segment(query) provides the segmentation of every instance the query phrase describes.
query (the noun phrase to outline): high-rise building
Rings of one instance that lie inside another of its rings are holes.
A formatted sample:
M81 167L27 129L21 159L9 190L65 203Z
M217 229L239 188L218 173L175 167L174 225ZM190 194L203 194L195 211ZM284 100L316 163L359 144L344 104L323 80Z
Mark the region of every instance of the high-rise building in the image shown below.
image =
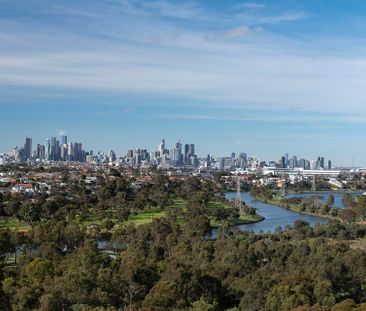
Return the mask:
M66 144L67 144L67 136L65 135L64 134L61 138L61 144L62 146Z
M298 161L298 167L305 169L306 169L306 160L302 158Z
M57 142L56 137L52 137L51 139L50 148L50 160L55 161L57 160Z
M24 147L25 157L26 161L27 159L31 159L32 153L32 138L26 137Z
M63 144L62 146L61 144L60 160L63 161L67 161L68 151L68 146L67 144Z
M74 143L74 151L73 160L79 162L84 162L84 153L82 148L82 144L80 143Z
M192 158L195 154L195 145L193 144L185 144L184 149L184 161L183 159L184 164L189 165L194 165L191 160L191 156Z
M44 160L45 158L45 151L46 149L44 145L38 144L37 143L36 158L37 158L41 160Z
M73 143L68 143L67 146L67 161L73 161L74 152Z
M165 154L165 139L162 139L162 141L158 146L158 150L160 158L161 156L162 158L163 154Z
M282 168L286 168L287 167L286 156L282 156L280 160L280 167Z
M328 170L331 170L332 168L332 164L331 160L328 160Z
M45 160L50 160L51 158L51 152L50 147L51 149L50 140L48 139L46 139L45 144Z
M286 153L284 159L285 157L283 164L285 164L281 167L283 168L287 168L288 167L289 159L289 155L290 154Z
M110 148L109 155L109 162L114 162L116 160L116 156L115 152L111 149Z
M172 166L179 166L183 164L183 163L182 144L179 142L175 144L175 148L173 148L171 149L169 154Z
M127 151L127 153L126 157L130 159L133 158L133 149L132 151L131 149Z

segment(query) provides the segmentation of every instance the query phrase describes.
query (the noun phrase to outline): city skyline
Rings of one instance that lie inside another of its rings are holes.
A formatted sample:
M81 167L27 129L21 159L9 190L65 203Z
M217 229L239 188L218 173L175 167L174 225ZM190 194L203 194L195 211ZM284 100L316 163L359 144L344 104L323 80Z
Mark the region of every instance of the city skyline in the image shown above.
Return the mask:
M40 164L46 162L87 162L93 164L103 164L108 163L135 167L144 166L146 167L155 165L164 169L186 167L205 169L213 169L226 170L239 169L252 170L268 168L314 170L332 170L334 166L331 160L319 155L314 159L310 159L294 154L285 153L279 160L271 159L265 159L247 153L242 150L238 153L232 152L225 155L216 155L209 153L203 156L196 153L196 145L192 143L183 143L180 139L175 143L169 146L163 138L156 148L146 149L140 146L128 150L120 154L116 153L111 147L108 152L99 150L95 151L91 148L85 148L81 142L71 142L64 130L58 130L59 140L55 136L45 139L44 144L38 143L33 145L33 139L27 136L23 146L19 145L15 145L12 151L7 153L0 153L0 165L4 165L12 163L17 163Z
M265 159L273 158L284 150L310 157L317 153L331 155L336 164L346 166L366 166L366 146L362 143L366 138L366 89L362 86L365 79L366 53L363 46L366 23L366 4L359 1L300 1L293 3L286 1L181 1L158 0L146 1L91 1L29 0L27 4L6 0L0 3L0 36L3 44L0 53L0 105L3 129L8 129L0 135L0 150L7 151L14 141L20 141L26 134L42 142L44 132L52 133L64 128L71 135L100 150L111 148L121 152L137 141L148 148L157 137L164 137L170 141L180 138L185 141L195 141L201 145L202 153L224 154L228 150L239 152L244 148Z

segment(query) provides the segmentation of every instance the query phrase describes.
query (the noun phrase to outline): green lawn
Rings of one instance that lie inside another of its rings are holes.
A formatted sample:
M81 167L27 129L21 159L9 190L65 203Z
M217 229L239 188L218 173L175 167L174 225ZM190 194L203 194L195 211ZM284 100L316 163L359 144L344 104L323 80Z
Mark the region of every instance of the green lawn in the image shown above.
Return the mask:
M167 216L167 212L163 210L157 208L152 210L142 211L135 215L131 215L128 220L122 223L122 225L129 224L142 225L140 224L152 223L153 219L162 218ZM229 221L230 225L235 225L251 223L260 221L264 219L261 215L246 215L237 219L230 219ZM230 204L218 201L211 201L208 203L208 207L213 209L222 208L231 208ZM179 208L185 211L187 206L187 201L182 199L175 199L171 207ZM210 220L211 225L215 227L221 224L221 222L214 219ZM177 219L177 224L184 224L185 220L182 216Z
M154 208L154 209L142 211L130 216L127 221L120 222L116 219L111 219L117 226L122 225L133 224L138 225L150 223L155 219L167 217L167 211L159 208ZM26 224L21 222L14 217L0 217L0 229L6 229L22 231L28 231L31 227ZM90 215L85 219L80 219L80 215L76 215L75 219L76 223L85 228L94 225L103 226L105 221L105 220L96 219L96 217L92 215L92 211L90 211ZM230 220L230 224L240 224L252 222L260 220L261 217L256 215L252 216L248 215L241 219L235 220ZM187 201L178 197L172 202L171 208L177 208L186 211L187 205ZM207 206L212 209L223 208L231 208L230 204L218 201L210 201ZM178 217L177 224L184 224L185 221L184 217ZM211 224L216 227L220 223L211 218Z
M231 208L230 204L221 202L219 201L211 201L208 203L208 207L211 208Z
M137 225L149 223L153 221L153 219L162 218L167 216L167 215L166 211L159 209L153 209L151 210L146 210L134 215L131 215L127 221L123 222L123 224L135 224Z
M0 219L0 229L5 229L21 231L27 231L32 227L27 224L19 221L17 218L13 217L7 217L1 216Z

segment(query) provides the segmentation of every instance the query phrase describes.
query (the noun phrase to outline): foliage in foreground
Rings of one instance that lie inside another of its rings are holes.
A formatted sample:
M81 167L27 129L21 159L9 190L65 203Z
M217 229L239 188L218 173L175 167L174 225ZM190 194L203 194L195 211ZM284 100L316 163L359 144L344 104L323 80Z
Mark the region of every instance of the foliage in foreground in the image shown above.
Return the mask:
M46 224L35 228L27 235L6 231L0 233L0 253L9 256L21 245L24 249L23 255L18 255L15 263L6 263L4 256L1 272L1 310L9 310L269 310L362 310L363 306L356 306L366 300L366 252L350 248L345 240L365 237L366 230L359 226L348 226L337 223L311 228L306 223L298 222L291 229L273 234L258 235L220 230L216 241L205 238L207 232L205 227L192 221L180 226L167 218L137 228L132 225L116 231L110 238L109 244L113 254L98 250L96 240L90 239L76 224L65 222Z

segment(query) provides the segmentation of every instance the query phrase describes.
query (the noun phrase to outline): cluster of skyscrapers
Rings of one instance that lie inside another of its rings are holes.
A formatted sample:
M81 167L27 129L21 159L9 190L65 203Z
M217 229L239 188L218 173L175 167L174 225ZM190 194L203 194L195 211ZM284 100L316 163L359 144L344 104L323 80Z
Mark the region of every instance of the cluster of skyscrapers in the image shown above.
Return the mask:
M68 142L66 135L63 135L60 142L56 137L53 137L45 140L45 145L37 144L34 150L32 148L32 138L26 136L25 142L23 147L14 147L13 154L15 161L20 162L24 162L29 160L52 161L73 161L84 162L86 158L86 154L82 147L82 143L76 143Z
M297 156L292 156L290 159L289 156L287 152L284 156L282 156L278 163L273 162L269 162L269 166L277 167L282 168L291 168L289 169L297 168L301 168L306 170L315 169L326 169L331 170L332 168L332 163L330 159L326 164L324 157L320 156L315 160L310 161L306 159L302 158L298 159Z
M279 161L261 161L255 157L250 157L245 153L241 153L237 156L232 152L230 156L224 157L214 157L210 154L205 157L198 157L195 152L195 144L183 144L179 141L170 148L167 147L164 138L154 151L150 151L138 148L128 150L126 155L118 158L116 154L112 149L107 154L100 152L94 154L93 151L85 152L82 147L81 143L68 142L67 135L62 135L59 140L55 137L45 140L45 144L37 144L34 150L32 148L32 138L26 136L24 146L19 148L15 147L13 151L13 160L8 161L4 155L0 155L0 164L13 161L17 162L36 161L50 161L85 162L97 164L102 163L112 163L135 167L155 165L162 168L181 167L186 167L214 169L223 170L242 169L255 170L265 168L287 169L322 170L332 170L332 163L329 159L326 164L324 157L320 156L315 160L311 161L303 158L298 159L297 156L289 157L288 153L281 157Z
M195 144L187 144L183 145L180 141L175 144L174 147L170 149L166 147L164 138L155 151L149 152L145 149L140 149L128 150L127 154L124 160L126 164L134 165L149 164L149 163L167 167L172 166L174 167L179 166L198 166L199 163L197 155L195 153Z

